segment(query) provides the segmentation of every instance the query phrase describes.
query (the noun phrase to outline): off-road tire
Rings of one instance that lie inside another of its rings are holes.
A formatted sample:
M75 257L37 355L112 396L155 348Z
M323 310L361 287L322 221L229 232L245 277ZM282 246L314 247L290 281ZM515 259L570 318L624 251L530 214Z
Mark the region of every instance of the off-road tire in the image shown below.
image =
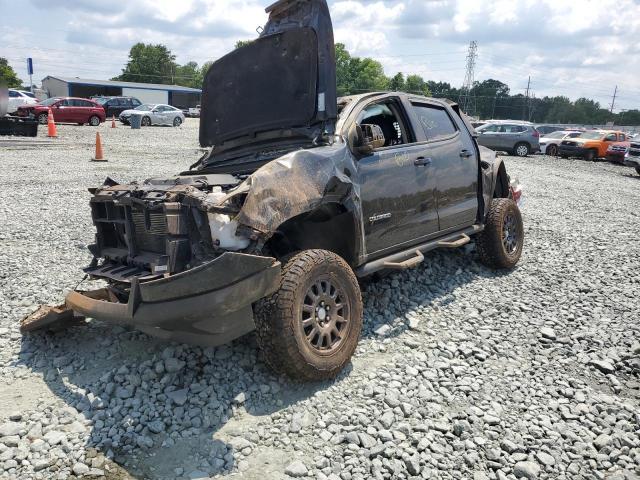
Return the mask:
M531 150L531 149L530 145L525 142L520 142L514 146L513 153L513 155L520 157L526 157L530 154Z
M305 250L283 260L283 264L280 287L274 294L257 302L254 308L257 340L263 360L271 369L280 374L284 374L297 381L320 381L333 378L339 374L349 361L356 348L361 333L363 308L361 294L357 279L351 267L339 256L331 252L323 250ZM323 279L327 279L336 286L340 293L342 302L348 304L348 313L349 319L334 351L322 354L308 342L303 325L303 306L308 300L308 293L313 286Z
M482 263L492 269L513 269L518 262L522 254L524 235L524 231L521 213L517 205L512 199L504 198L493 199L486 220L485 229L477 236L476 243L477 249ZM512 217L517 236L516 249L510 252L504 242L505 223L510 216Z
M589 149L584 155L584 159L587 161L594 161L596 160L598 155L597 151L593 149Z

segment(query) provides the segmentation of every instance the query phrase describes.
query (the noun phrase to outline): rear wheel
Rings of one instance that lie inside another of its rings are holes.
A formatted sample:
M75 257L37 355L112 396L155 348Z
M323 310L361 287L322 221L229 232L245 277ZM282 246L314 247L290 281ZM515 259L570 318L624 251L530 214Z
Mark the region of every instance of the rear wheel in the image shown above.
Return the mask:
M557 146L552 144L553 145L549 145L546 150L546 154L550 156L557 156L558 151L558 147Z
M149 126L151 125L151 121L150 117L146 116L142 118L141 122L141 126Z
M323 250L306 250L295 255L284 263L280 287L273 295L258 302L255 307L255 318L257 338L263 359L275 371L300 381L318 381L334 378L348 363L357 345L362 327L363 306L358 282L350 266L336 254Z
M46 113L42 113L38 115L38 120L39 124L44 125L46 125L48 122L48 114Z
M100 125L100 118L97 116L90 116L88 124L95 127Z
M525 157L529 155L530 151L530 147L528 144L524 143L518 143L514 148L514 154L520 157Z
M517 264L521 256L524 242L524 229L521 214L517 205L513 200L506 198L492 199L485 225L485 229L477 237L476 244L482 263L491 268L498 269L511 269Z
M597 151L593 149L590 149L586 151L584 155L584 159L588 161L595 161L597 157Z

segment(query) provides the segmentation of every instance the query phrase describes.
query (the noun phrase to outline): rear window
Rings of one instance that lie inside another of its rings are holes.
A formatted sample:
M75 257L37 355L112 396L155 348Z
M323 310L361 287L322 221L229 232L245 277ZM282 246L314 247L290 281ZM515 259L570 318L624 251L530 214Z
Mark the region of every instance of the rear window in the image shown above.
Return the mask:
M428 140L436 140L449 137L456 133L457 129L451 118L445 109L440 107L422 104L413 104L414 110Z

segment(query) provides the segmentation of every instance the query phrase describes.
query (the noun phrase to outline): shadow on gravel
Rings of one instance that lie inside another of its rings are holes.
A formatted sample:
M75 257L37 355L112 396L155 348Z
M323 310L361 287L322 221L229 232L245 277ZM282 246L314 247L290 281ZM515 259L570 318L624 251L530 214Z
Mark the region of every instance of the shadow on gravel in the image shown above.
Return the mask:
M229 472L237 466L234 451L250 452L256 443L278 447L279 433L259 428L260 417L281 411L342 380L350 374L351 366L333 382L308 385L301 385L273 375L258 358L254 335L248 335L224 347L207 348L165 343L139 332L94 321L88 327L76 327L63 332L40 334L23 337L18 364L40 374L53 393L91 422L89 437L86 447L96 460L87 460L99 468L102 456L112 459L124 469L124 473L107 478L187 478L195 471L203 472L203 478ZM393 338L410 328L405 315L424 305L444 305L455 301L455 290L470 281L504 275L481 267L466 249L458 252L435 253L419 268L363 283L365 322L363 338L380 338L380 327L388 326L383 338ZM64 431L65 424L57 428Z

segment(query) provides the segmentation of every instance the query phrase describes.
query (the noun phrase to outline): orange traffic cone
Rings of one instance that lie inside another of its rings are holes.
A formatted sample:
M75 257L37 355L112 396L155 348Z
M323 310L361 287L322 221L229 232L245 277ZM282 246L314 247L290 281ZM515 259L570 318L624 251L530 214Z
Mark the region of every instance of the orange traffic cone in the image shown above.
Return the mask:
M92 157L92 161L99 162L104 162L108 161L104 158L103 153L101 138L99 132L96 132L96 140L95 155L93 159Z
M58 136L56 126L54 121L52 109L50 107L48 110L48 137L54 138Z
M115 115L112 116L112 121L111 128L116 128L115 117Z

